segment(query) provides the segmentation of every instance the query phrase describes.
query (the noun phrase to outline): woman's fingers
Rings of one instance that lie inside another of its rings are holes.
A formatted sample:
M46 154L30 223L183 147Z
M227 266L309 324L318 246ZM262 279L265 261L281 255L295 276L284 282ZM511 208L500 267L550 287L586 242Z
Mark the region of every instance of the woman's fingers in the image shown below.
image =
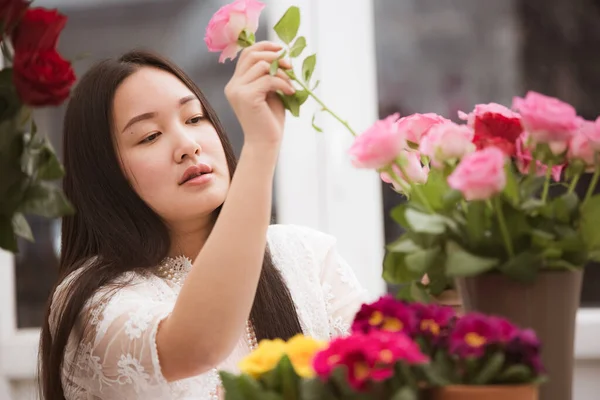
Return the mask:
M282 46L273 42L263 41L255 44L242 50L236 66L236 71L242 72L251 67L251 65L262 59L268 54L271 61L278 57L280 52L283 48Z
M255 80L265 75L269 74L271 66L269 62L265 60L261 60L252 66L244 75L240 76L240 83L250 83ZM291 83L290 79L284 71L280 69L278 69L275 75Z
M291 95L295 93L295 89L288 80L281 77L277 76L264 75L248 85L252 90L256 90L263 93L275 92L280 91L287 95Z

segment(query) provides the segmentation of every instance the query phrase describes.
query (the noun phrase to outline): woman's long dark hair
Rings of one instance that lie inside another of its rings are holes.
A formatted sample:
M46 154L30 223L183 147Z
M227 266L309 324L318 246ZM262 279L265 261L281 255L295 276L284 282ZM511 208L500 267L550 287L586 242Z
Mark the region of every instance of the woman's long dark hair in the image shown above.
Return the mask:
M183 71L168 60L148 52L137 51L127 53L119 59L103 61L92 68L82 77L69 102L64 120L64 161L66 173L63 183L64 191L77 210L74 215L63 218L62 229L62 245L58 284L74 271L81 268L81 272L70 287L66 302L61 308L57 317L56 330L51 334L49 323L51 296L41 335L39 371L41 397L48 400L65 399L61 381L65 350L69 336L76 325L83 306L98 289L113 282L126 271L142 271L155 266L167 255L171 243L168 230L162 220L132 189L121 169L112 136L113 126L113 99L118 86L139 68L145 66L158 68L176 76L197 96L219 136L227 159L230 175L234 175L236 160L232 147L214 111L201 91ZM288 339L302 330L290 293L277 269L267 248L250 317L254 325L258 339L271 338ZM93 260L92 266L81 267Z

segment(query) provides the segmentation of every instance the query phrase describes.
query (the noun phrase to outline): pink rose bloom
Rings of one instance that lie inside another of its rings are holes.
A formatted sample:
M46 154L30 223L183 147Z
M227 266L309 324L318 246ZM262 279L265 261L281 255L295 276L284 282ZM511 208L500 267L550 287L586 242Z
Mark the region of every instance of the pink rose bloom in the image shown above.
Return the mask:
M598 117L594 123L593 122L594 126L592 130L589 126L584 132L587 136L591 143L591 144L595 151L600 151L600 117Z
M418 145L421 142L421 138L426 135L430 128L435 125L444 122L449 122L449 120L434 113L419 114L417 113L404 117L399 120L398 129L404 133L407 141L414 143Z
M567 156L568 160L573 160L577 159L582 161L585 163L587 172L593 171L595 166L595 156L596 152L593 146L590 138L595 134L596 129L596 123L589 121L582 121L578 131L571 139L569 145L569 150Z
M420 184L426 184L430 168L426 165L422 165L419 152L414 151L402 150L399 158L405 160L404 169L406 173L406 177L395 163L391 166L396 176L403 182L398 182L386 172L383 172L379 175L384 182L392 184L396 191L402 192L402 185L405 181L407 185L411 183Z
M527 133L523 133L516 143L516 164L520 172L526 175L529 173L530 165L533 159L531 151L524 145L527 140ZM552 177L556 182L560 181L561 174L564 167L563 165L552 166ZM541 176L545 175L547 168L548 167L539 160L536 160L536 175Z
M531 140L536 144L541 143L548 143L555 154L559 154L566 150L568 142L578 125L578 118L576 114L576 110L570 105L555 98L530 91L527 93L525 98L515 97L513 100L513 108L520 112L522 119L522 124L526 131L529 132Z
M215 13L209 22L205 36L205 42L210 52L222 52L218 61L222 63L228 58L233 60L242 47L238 43L238 39L241 33L245 30L250 33L255 33L258 27L260 13L266 5L256 0L236 0L232 3L224 6Z
M491 147L474 152L465 156L447 180L450 187L461 192L466 200L486 200L503 190L506 184L505 161L505 154L499 149L495 147Z
M475 146L472 142L474 135L473 130L467 126L463 125L459 125L452 122L443 122L435 125L431 127L427 135L422 138L419 149L422 154L429 157L433 166L440 169L446 161L456 160L475 150Z
M399 114L397 113L376 122L362 134L357 136L349 151L353 166L359 168L364 168L377 169L385 167L391 164L405 147L406 142L403 136L398 129L398 122Z

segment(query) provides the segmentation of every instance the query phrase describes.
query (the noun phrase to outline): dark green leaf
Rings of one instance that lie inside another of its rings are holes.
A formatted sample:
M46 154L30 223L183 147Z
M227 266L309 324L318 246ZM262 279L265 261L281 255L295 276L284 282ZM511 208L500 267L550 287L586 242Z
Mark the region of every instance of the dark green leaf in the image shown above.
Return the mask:
M529 251L525 251L517 255L499 267L502 272L509 277L518 281L525 282L531 282L534 280L541 265L541 259L539 255Z
M440 263L439 256L442 250L439 248L427 248L406 255L405 259L405 263L408 269L416 273L423 275L428 272L430 268L436 261Z
M316 54L315 54L308 56L304 61L302 67L302 72L303 80L308 84L311 78L315 68L316 64Z
M13 230L13 225L10 218L4 215L0 215L0 248L7 250L11 252L17 252L18 250L17 238Z
M441 379L447 380L454 383L457 379L456 375L458 372L455 364L448 353L443 350L438 350L432 357L433 361L430 365L434 371L437 376L441 377Z
M281 379L282 387L282 393L285 399L295 400L298 399L299 391L299 383L300 379L296 373L287 355L284 355L278 364L276 369Z
M571 221L572 215L576 212L579 205L579 199L576 193L568 193L554 199L545 206L540 209L541 215L550 219L555 219L560 222L567 223Z
M20 211L25 214L34 214L49 218L54 218L73 213L74 211L72 206L63 193L58 187L52 184L43 182L37 182L34 186L30 187L26 193L25 198L20 207Z
M243 394L245 400L262 400L262 397L265 391L257 381L253 378L248 375L243 374L238 377L238 385L242 394Z
M499 351L492 354L484 364L473 380L473 383L477 385L484 385L489 383L497 377L503 366L505 361L505 356L503 352Z
M461 201L463 197L461 192L453 189L448 191L443 195L443 203L444 209L451 209L455 208L457 204Z
M418 251L422 249L422 248L413 242L409 237L405 234L398 239L387 246L388 251L403 253L410 253Z
M392 209L390 213L390 217L397 223L402 227L407 228L409 227L409 225L405 215L408 208L408 205L405 203L397 206Z
M548 269L567 270L574 271L580 268L582 266L575 265L563 259L550 259L545 262L544 266Z
M273 28L279 37L284 43L289 44L293 41L297 34L300 24L300 11L298 7L292 5L285 13L282 17Z
M337 398L329 389L327 384L323 382L318 378L312 379L306 379L301 382L301 400L336 400Z
M295 41L291 48L290 53L290 57L294 58L299 56L305 48L306 46L306 41L305 37L301 36L295 40Z
M521 364L515 364L517 365L512 365L504 370L499 376L497 381L504 383L518 384L519 383L529 383L532 378L532 372L531 368Z
M521 190L521 198L526 199L533 198L536 194L540 193L542 189L545 182L545 176L526 176L523 180L520 186Z
M408 269L405 260L405 254L388 252L384 258L383 269L383 279L387 282L393 284L399 284L408 283L421 278L419 274Z
M12 220L12 226L15 234L29 241L34 242L33 234L29 225L26 219L23 214L19 213L14 213Z
M599 227L600 219L600 195L595 195L582 204L580 211L581 220L580 231L584 241L590 251L595 250L600 250L600 231Z
M223 386L225 390L225 400L245 400L245 397L239 385L238 376L224 371L219 371L219 373Z
M411 208L408 208L404 215L411 229L416 232L431 234L443 234L446 230L446 223L444 218L437 214L426 214Z
M392 400L417 400L417 396L415 392L415 390L410 387L403 387L395 393L391 399Z
M292 96L285 95L278 93L278 94L284 105L285 109L289 110L292 115L296 117L300 116L299 115L300 109L300 105L297 98L296 97L292 95Z
M56 156L53 149L50 147L50 143L48 142L46 147L42 151L46 153L44 157L45 161L39 165L38 172L38 179L43 180L54 180L62 178L64 175L64 169Z
M447 275L453 277L460 277L478 275L489 271L499 264L499 260L492 258L481 257L467 252L454 242L448 242L446 248L446 254L447 254L445 267Z
M427 290L434 296L438 296L451 286L452 281L447 275L445 269L444 255L440 253L439 262L434 263L429 269L427 273L429 279L429 283L427 286Z
M423 303L427 304L432 302L432 298L429 294L427 290L427 286L423 285L419 280L414 280L409 283L402 286L395 297L406 301Z
M506 185L503 191L503 194L508 201L514 206L517 206L520 202L519 187L516 174L513 166L508 162L505 167L507 180Z
M319 127L317 126L315 122L316 114L316 112L313 116L312 121L312 126L317 132L321 133L324 131Z
M422 366L422 370L429 383L430 384L435 387L440 386L444 386L450 384L450 381L447 376L442 371L443 366L439 366L435 362L431 364L426 364Z

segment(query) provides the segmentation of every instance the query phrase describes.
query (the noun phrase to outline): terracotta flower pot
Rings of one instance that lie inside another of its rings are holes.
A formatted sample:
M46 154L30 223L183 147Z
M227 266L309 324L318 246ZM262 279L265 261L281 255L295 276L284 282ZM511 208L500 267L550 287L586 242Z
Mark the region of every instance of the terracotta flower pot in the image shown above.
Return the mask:
M424 398L428 400L538 400L538 387L534 385L517 385L513 386L503 385L477 386L472 386L454 385L430 390Z

